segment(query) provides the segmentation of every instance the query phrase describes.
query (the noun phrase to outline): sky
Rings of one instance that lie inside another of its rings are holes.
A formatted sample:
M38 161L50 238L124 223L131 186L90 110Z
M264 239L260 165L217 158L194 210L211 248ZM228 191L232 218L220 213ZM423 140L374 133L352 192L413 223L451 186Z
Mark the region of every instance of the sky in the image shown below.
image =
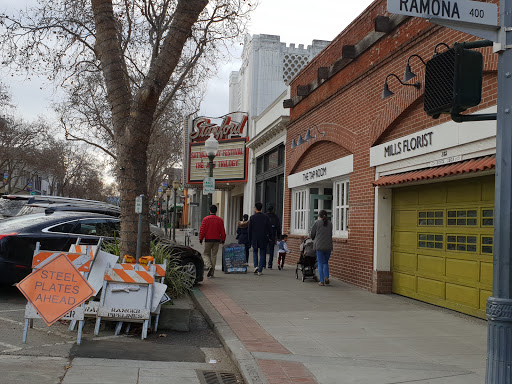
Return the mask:
M250 34L272 34L281 36L281 42L290 43L309 45L314 39L321 40L332 40L355 18L371 4L372 0L349 1L345 0L271 0L260 0L258 7L252 14L249 30ZM13 76L0 68L1 81L8 85L13 96L13 102L17 106L16 115L28 121L34 120L41 116L51 121L56 119L51 107L52 100L58 99L59 94L54 92L54 88L41 79L33 77L29 78ZM231 57L218 65L219 73L208 82L206 94L200 110L200 115L213 116L220 116L228 112L229 75L231 71L238 70L241 64L240 57L243 48L238 44L231 52ZM34 0L0 0L0 12L17 7L24 7L35 2Z

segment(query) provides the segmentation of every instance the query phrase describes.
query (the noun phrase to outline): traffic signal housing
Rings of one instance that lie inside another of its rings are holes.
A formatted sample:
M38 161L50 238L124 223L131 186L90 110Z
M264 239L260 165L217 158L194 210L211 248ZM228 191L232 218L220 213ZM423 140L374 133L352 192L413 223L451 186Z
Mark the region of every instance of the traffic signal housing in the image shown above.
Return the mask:
M446 113L455 116L468 109L477 105L481 102L482 88L483 56L480 52L465 48L464 44L455 44L454 47L435 55L426 65L424 103L424 109L426 113L434 118L438 118L441 114Z

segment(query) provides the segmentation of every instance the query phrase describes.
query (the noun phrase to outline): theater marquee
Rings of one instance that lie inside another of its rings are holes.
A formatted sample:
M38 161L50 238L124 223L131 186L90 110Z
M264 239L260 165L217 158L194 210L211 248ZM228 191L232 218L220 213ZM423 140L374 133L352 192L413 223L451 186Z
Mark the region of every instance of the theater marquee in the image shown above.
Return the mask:
M213 173L217 185L224 183L238 183L247 181L247 169L248 161L246 145L247 139L247 114L237 113L233 113L218 119L201 117L194 119L187 133L186 142L188 142L187 161L187 171L188 183L193 185L202 184L204 178L209 175L209 161L205 149L204 142L209 136L211 132L219 142L219 147L214 162L215 167Z

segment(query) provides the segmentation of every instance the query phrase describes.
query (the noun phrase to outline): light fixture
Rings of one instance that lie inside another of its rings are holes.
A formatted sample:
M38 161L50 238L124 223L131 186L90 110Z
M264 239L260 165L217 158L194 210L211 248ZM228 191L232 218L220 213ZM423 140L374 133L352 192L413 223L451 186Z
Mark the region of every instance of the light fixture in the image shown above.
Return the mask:
M304 138L304 139L306 142L312 139L316 139L316 135L314 136L311 135L310 130L311 129L308 129Z
M296 144L295 137L292 141L291 145L291 149L295 149L293 148L297 147L297 142Z
M219 144L218 142L215 138L213 133L211 133L209 138L205 141L205 149L207 156L216 156Z
M173 188L176 192L177 189L179 189L180 183L178 180L174 180L172 183L172 190Z
M397 75L393 74L389 74L386 76L382 95L382 99L384 99L394 94L392 91L390 91L388 83L388 79L389 77L393 77L397 79L402 85L407 86L412 86L416 88L416 89L420 89L422 85L418 82L412 84L403 82Z
M419 55L415 54L413 54L408 58L406 67L403 79L403 82L407 82L417 76L416 75L414 72L413 73L410 65L410 62L411 58L415 57L419 58L424 65L426 65L425 61Z
M297 146L301 145L305 142L304 141L302 137L302 135L299 135L298 141L297 142Z
M171 189L169 188L167 188L165 193L166 193L167 198L169 198L171 195Z

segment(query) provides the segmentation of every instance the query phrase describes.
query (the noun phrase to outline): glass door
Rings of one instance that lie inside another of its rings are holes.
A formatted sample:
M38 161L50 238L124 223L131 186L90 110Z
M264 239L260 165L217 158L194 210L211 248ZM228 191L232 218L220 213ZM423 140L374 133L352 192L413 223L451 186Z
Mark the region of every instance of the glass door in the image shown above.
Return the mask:
M332 189L330 189L331 195L319 194L310 194L310 199L309 222L309 228L311 229L316 219L318 218L320 211L325 209L327 211L329 220L333 220L332 219Z

